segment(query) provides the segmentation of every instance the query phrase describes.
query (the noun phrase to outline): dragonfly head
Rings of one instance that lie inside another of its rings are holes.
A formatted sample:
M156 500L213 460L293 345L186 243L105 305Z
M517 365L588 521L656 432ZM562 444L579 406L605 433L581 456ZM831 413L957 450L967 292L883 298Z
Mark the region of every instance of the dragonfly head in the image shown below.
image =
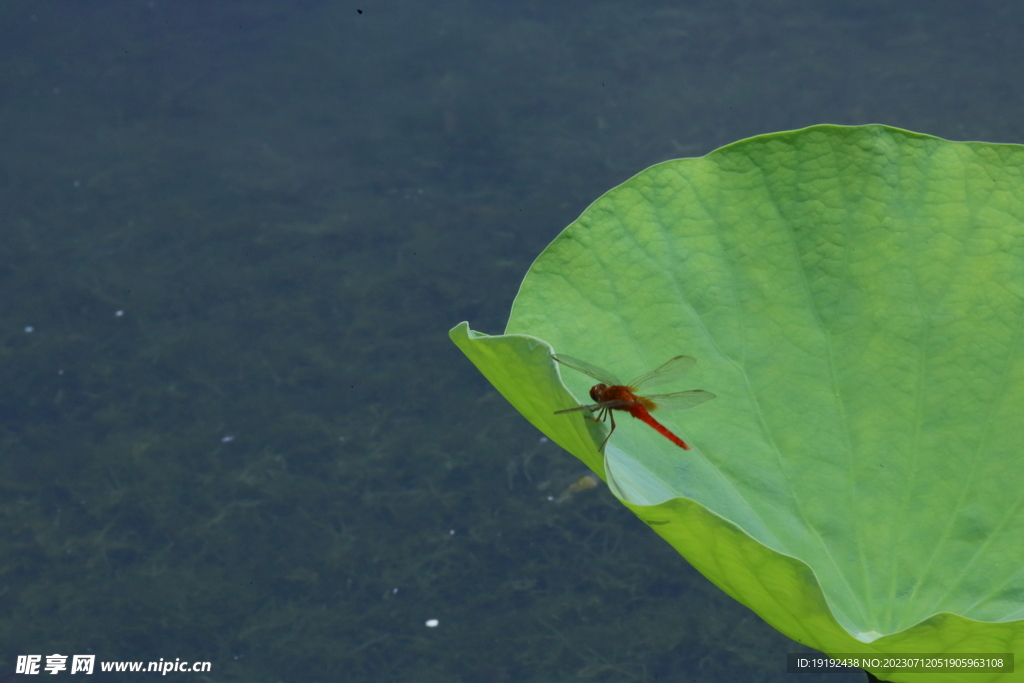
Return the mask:
M603 399L602 397L604 393L608 388L608 384L600 383L591 387L589 392L591 399L597 403L601 402Z

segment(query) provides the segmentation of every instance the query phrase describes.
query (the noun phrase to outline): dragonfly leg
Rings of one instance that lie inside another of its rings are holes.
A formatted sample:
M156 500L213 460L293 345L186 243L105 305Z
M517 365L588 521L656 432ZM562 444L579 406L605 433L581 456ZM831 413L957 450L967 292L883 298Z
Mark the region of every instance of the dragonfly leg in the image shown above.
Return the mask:
M598 450L603 453L605 446L610 438L616 427L614 418L614 414L608 409L607 415L610 419L611 423L611 428L605 438L602 442Z

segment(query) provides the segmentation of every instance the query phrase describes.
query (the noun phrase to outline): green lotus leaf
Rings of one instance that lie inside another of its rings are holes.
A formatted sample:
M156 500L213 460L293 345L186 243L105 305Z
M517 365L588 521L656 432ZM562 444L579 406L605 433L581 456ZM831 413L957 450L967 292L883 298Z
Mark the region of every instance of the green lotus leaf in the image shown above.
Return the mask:
M859 127L820 126L743 140L699 158L668 161L648 169L598 199L539 256L522 283L504 336L480 336L463 323L450 336L503 395L534 425L605 478L614 494L713 582L789 637L828 653L1012 653L1024 642L1024 146L953 142L873 124ZM554 413L587 402L593 379L553 362L551 353L572 354L628 380L682 353L699 359L684 381L657 392L705 388L718 398L687 411L654 413L657 419L694 446L685 451L622 411L603 455L596 450L608 429L579 413ZM873 673L889 681L1009 681L1024 677L1007 673L909 673L874 667Z

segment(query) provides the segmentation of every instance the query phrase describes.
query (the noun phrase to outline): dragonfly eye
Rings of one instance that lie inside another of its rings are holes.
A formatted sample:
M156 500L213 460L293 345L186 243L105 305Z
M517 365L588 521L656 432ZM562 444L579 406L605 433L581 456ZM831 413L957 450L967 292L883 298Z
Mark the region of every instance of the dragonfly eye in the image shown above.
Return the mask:
M595 385L591 388L589 392L591 399L597 402L601 402L602 398L601 397L603 393L608 387L605 383L600 383Z

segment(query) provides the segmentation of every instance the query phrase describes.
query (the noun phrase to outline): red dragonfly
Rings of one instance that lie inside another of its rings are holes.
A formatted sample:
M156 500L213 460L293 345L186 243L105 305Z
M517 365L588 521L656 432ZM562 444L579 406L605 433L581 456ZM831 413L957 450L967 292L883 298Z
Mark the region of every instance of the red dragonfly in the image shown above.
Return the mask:
M681 448L689 450L689 445L652 417L650 413L658 409L669 410L678 410L690 408L715 398L715 394L702 390L691 390L667 394L643 396L636 393L643 387L652 387L674 381L684 376L696 363L695 359L686 355L677 356L650 372L626 384L607 371L581 360L563 354L551 355L558 362L599 381L588 391L594 404L556 411L560 414L584 410L599 413L596 420L603 421L610 417L611 429L598 450L603 449L615 429L614 410L622 410L641 420Z

